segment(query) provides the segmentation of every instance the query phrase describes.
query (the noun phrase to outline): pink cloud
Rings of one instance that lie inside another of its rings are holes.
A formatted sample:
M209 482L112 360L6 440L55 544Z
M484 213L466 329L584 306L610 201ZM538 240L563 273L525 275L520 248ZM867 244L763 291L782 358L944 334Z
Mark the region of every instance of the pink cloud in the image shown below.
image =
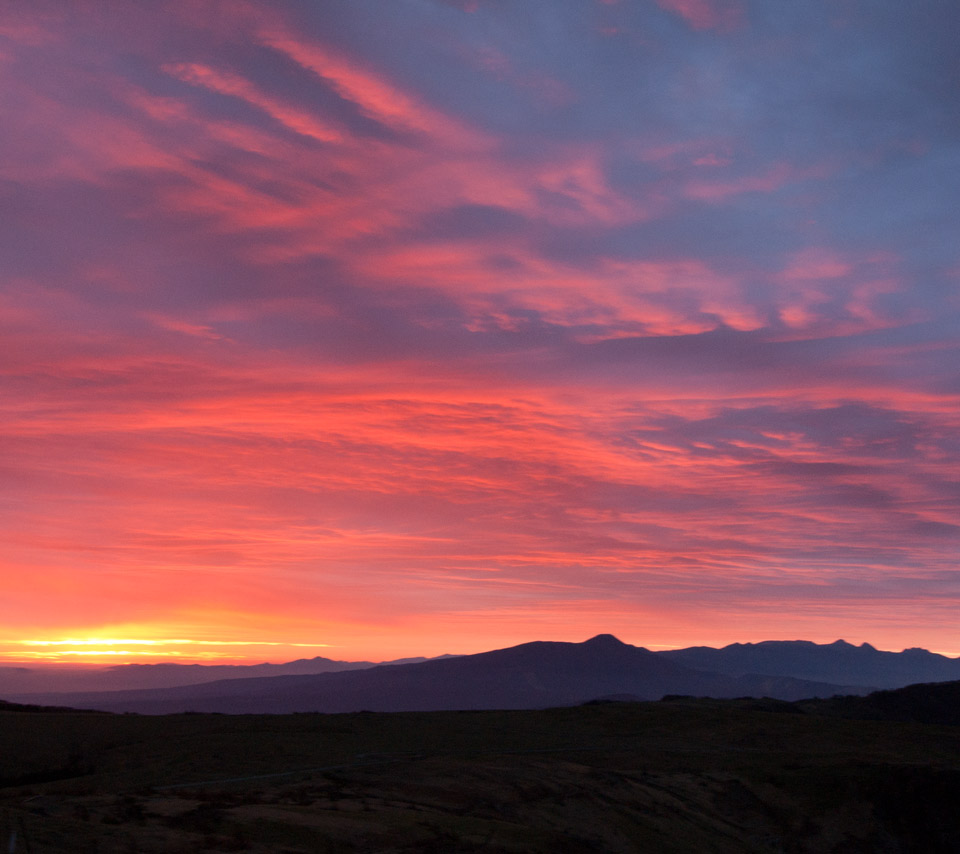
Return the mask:
M657 4L662 8L680 16L695 29L716 29L725 31L737 28L742 23L743 11L739 4L730 0L656 0Z
M820 280L841 278L850 274L853 268L850 262L841 258L834 252L828 249L810 248L796 254L787 268L780 274L782 279L786 281Z
M462 49L461 51L466 61L483 72L522 91L526 91L535 96L537 105L546 104L552 107L558 107L571 103L577 99L576 93L566 84L553 76L541 71L526 71L518 68L516 63L505 53L488 44L478 49Z
M193 63L181 63L164 67L167 72L186 82L205 87L217 92L237 97L259 108L293 131L326 142L342 142L344 137L343 133L329 124L304 111L283 103L277 99L267 96L250 83L236 75L218 71L202 65Z
M784 163L767 168L762 174L745 176L726 180L709 180L693 178L686 183L684 193L690 198L713 203L721 202L732 196L748 193L771 193L792 182L803 179L804 174Z
M264 29L259 36L263 43L285 54L303 67L313 72L334 88L340 96L354 103L369 117L390 127L419 132L445 144L468 150L483 150L491 147L492 141L489 137L438 111L377 75L315 43L307 43L281 31Z

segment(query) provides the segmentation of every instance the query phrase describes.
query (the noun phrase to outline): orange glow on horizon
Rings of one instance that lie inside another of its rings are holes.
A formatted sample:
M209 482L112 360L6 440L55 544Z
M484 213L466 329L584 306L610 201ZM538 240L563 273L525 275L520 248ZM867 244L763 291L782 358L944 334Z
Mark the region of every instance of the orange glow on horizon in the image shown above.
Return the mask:
M330 644L249 640L208 640L177 638L154 638L69 637L52 639L32 639L0 641L0 662L18 661L95 663L107 657L118 659L117 663L133 663L163 659L179 663L250 663L262 660L262 654L291 656L305 649L316 650L320 655ZM217 651L210 648L238 648L234 651ZM199 650L190 647L204 647Z

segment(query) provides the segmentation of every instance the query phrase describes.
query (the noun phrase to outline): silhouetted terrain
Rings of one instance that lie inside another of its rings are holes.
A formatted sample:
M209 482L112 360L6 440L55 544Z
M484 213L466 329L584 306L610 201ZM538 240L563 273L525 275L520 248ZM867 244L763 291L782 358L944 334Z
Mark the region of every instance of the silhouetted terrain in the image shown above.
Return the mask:
M33 704L27 704L13 703L0 700L0 713L7 712L30 713L45 713L43 714L59 713L107 714L107 713L94 710L79 709L70 707Z
M856 647L841 640L830 644L817 644L807 641L769 641L753 644L734 644L720 649L697 647L652 653L696 671L750 679L741 683L740 693L796 698L796 679L820 684L812 693L822 694L826 686L855 688L861 692L878 688L896 688L915 683L960 680L960 659L950 658L921 649L911 649L898 653L878 650L866 643ZM318 657L279 664L235 665L210 665L169 663L121 665L109 667L52 668L0 667L0 697L61 704L69 699L54 694L80 695L83 703L90 701L92 692L142 690L179 687L229 680L342 672L408 664L457 657L445 655L437 659L407 658L378 664L366 661L347 662ZM727 696L725 689L718 693L721 682L702 693ZM632 699L650 699L649 692L641 692ZM616 690L615 695L630 697L630 691ZM110 698L118 702L134 699L129 696Z
M660 656L691 667L734 676L753 674L766 674L833 683L881 688L896 688L915 683L960 680L960 659L950 658L921 649L909 649L899 653L881 651L866 643L856 646L840 640L830 644L820 644L799 640L795 641L768 641L759 643L735 644L718 649L707 647L695 647L657 652Z
M862 719L960 726L960 681L943 683L931 683L912 685L900 689L875 692L865 696L839 696L824 700L811 701L809 708L817 713L857 719Z
M625 695L642 700L658 699L666 694L691 694L714 697L767 696L790 700L858 691L857 688L778 677L754 676L734 677L695 670L644 649L625 644L610 635L602 635L582 643L537 642L474 655L327 674L221 681L171 689L21 697L8 697L19 701L50 702L78 707L157 714L188 711L238 713L330 712L540 708L575 704L610 695Z
M548 710L279 716L44 714L0 710L0 841L5 845L14 830L19 850L41 854L176 854L243 851L252 854L314 854L318 852L492 852L496 854L587 854L646 851L669 854L954 854L960 850L960 817L955 804L960 785L960 727L929 724L957 702L960 684L940 684L850 698L809 701L677 699L645 703L600 703ZM912 709L912 723L897 717L902 709ZM873 720L879 709L897 720ZM847 719L859 710L868 719Z

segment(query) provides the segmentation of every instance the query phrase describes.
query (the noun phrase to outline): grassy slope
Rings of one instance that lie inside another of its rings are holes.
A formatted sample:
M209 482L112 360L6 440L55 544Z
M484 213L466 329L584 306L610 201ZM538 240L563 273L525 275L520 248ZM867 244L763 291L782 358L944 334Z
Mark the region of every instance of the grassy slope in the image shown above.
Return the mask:
M177 854L200 851L299 852L376 851L609 852L925 852L960 851L960 821L954 817L954 795L960 788L960 728L831 718L797 713L788 704L679 700L659 703L598 705L543 711L264 716L183 715L166 717L0 712L0 844L14 827L34 852L130 852ZM300 770L285 776L194 786L198 782Z

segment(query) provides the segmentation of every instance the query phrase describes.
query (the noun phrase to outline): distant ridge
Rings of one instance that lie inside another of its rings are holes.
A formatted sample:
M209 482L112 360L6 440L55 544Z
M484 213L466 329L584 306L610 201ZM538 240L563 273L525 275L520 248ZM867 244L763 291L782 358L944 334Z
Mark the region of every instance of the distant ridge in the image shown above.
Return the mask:
M663 651L655 654L687 666L734 676L753 674L768 674L817 681L892 689L916 683L960 680L960 659L950 658L923 649L911 648L898 653L878 650L867 642L857 647L841 639L829 644L818 644L808 641L767 641L758 643L734 644L721 648L700 647Z
M85 708L158 714L185 711L247 713L464 710L471 709L515 709L575 705L600 697L626 695L650 701L668 694L689 694L714 697L767 696L788 700L858 691L854 687L773 676L730 676L696 670L645 649L628 645L611 635L599 635L582 643L548 642L539 641L479 654L414 663L312 675L294 675L224 680L177 688L76 694L35 695L10 698L35 703L53 702Z
M0 695L63 692L82 692L176 687L218 680L286 675L306 675L423 662L431 659L423 657L407 658L377 663L366 661L341 661L318 656L279 664L265 663L251 665L189 664L166 662L142 664L129 664L92 668L30 668L22 666L0 666Z

